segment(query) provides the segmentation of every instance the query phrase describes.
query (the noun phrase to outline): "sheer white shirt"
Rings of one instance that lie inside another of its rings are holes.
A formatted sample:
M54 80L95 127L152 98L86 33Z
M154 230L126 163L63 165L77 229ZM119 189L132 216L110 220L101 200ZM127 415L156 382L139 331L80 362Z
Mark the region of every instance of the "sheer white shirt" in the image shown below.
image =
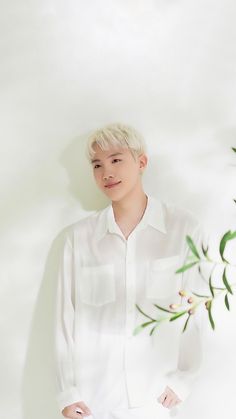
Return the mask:
M203 237L201 226L192 213L179 207L148 195L147 207L141 220L126 240L115 220L112 205L83 218L68 228L60 263L56 301L55 336L56 366L58 401L60 409L75 402L84 401L90 408L97 400L104 401L122 369L125 374L129 407L141 406L149 400L159 396L167 385L173 389L183 401L187 396L201 364L201 322L196 314L191 317L187 330L182 334L183 323L186 317L170 322L162 322L150 337L151 327L144 328L138 335L133 334L135 327L147 321L146 317L137 310L136 303L146 313L155 318L166 315L154 306L155 303L168 308L170 303L180 302L179 290L185 288L199 290L199 280L196 269L191 269L179 275L174 272L183 265L188 253L186 235L190 235L198 245Z

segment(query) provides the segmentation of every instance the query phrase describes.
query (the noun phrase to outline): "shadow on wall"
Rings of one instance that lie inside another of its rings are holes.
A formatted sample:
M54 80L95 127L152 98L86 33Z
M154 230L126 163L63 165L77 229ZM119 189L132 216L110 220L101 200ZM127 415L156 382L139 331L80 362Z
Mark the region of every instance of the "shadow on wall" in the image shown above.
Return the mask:
M66 228L57 236L53 242L46 261L43 279L39 293L32 322L27 354L24 372L22 396L23 404L23 415L24 419L41 419L45 417L52 419L57 419L61 417L56 401L55 384L55 376L53 367L54 363L53 348L54 343L53 338L54 330L53 323L55 304L55 293L59 263L60 255L62 251L66 233L68 228Z
M108 205L109 201L96 186L93 176L92 168L86 156L86 144L89 132L84 135L74 139L62 154L59 161L66 170L69 180L69 191L81 204L84 210L88 211L92 211L101 209Z
M23 375L22 397L23 405L23 415L24 419L41 419L45 417L52 419L57 419L61 417L56 401L56 388L54 364L54 324L53 324L55 305L55 293L57 282L59 263L63 248L66 234L70 226L68 224L56 237L53 241L46 260L43 278L38 296L32 321L27 353L26 358ZM93 180L91 168L85 156L85 145L86 135L73 140L69 146L62 154L59 161L66 170L69 177L69 194L74 196L81 204L85 211L95 211L106 206L107 201L98 190Z
M41 156L38 161L34 161L34 165L27 171L17 175L14 185L11 185L6 192L4 191L1 204L1 211L0 228L2 233L12 226L12 222L16 217L16 207L17 209L17 219L24 218L32 215L36 207L40 208L43 203L47 202L51 203L55 197L61 199L65 196L64 183L61 186L61 174L58 170L58 165L53 156L45 157ZM72 195L82 206L85 211L90 211L97 210L106 206L107 200L97 188L93 179L92 170L85 156L85 147L87 136L85 134L71 140L69 145L61 154L59 158L59 164L64 168L69 179L68 186L68 193Z

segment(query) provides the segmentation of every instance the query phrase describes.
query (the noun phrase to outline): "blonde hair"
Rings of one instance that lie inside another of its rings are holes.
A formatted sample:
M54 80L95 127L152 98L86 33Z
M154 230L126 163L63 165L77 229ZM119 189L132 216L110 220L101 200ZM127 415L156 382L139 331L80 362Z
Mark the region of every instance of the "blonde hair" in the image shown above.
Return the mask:
M125 148L130 150L134 158L139 155L146 152L146 145L143 137L137 130L130 126L119 123L113 123L105 126L96 130L88 137L86 154L88 159L91 161L93 159L95 152L93 147L96 143L103 151L108 150L112 146Z

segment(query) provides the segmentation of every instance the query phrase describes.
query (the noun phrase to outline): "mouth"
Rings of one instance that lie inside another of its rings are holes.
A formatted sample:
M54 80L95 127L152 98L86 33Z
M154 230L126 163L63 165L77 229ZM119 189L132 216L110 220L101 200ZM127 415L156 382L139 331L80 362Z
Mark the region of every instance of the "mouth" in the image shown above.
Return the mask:
M107 185L105 185L105 188L110 188L108 189L113 188L115 187L121 183L121 181L119 181L119 182Z

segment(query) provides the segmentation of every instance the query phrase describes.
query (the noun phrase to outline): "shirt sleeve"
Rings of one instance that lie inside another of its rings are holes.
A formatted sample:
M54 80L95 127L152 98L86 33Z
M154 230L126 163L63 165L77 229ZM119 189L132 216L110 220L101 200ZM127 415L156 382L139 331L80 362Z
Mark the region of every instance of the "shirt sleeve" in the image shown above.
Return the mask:
M74 355L75 349L74 330L75 314L74 291L74 278L73 249L70 237L67 234L64 244L59 264L57 288L56 291L55 328L55 360L56 376L57 398L58 404L61 411L67 406L82 400L75 379L75 365Z
M200 376L203 356L202 345L203 315L204 307L200 306L196 310L195 314L192 314L189 320L186 330L180 334L179 349L177 370L170 374L167 385L173 390L183 402L189 395L197 378ZM195 266L182 273L182 286L184 290L196 292L201 295L206 293L206 285L200 275L198 269L198 265ZM190 235L199 252L202 243L205 243L206 235L200 223ZM185 264L186 257L189 253L189 247L186 251L183 264ZM186 322L186 316L184 320Z

